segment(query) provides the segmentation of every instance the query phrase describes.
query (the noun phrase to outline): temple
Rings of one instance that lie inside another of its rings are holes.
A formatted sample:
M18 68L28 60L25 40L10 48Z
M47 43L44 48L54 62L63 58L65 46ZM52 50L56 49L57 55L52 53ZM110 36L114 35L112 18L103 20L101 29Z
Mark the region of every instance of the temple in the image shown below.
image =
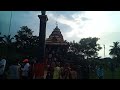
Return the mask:
M67 45L66 41L64 39L62 34L61 33L60 29L59 29L57 25L49 37L48 39L47 37L46 44L49 45Z
M57 24L54 30L53 30L49 37L49 38L46 39L46 52L48 53L46 53L48 56L50 62L51 60L54 61L62 61L60 60L64 59L64 55L66 54L64 54L67 50L68 44L66 40L64 40L63 36L59 28L58 29L58 25Z

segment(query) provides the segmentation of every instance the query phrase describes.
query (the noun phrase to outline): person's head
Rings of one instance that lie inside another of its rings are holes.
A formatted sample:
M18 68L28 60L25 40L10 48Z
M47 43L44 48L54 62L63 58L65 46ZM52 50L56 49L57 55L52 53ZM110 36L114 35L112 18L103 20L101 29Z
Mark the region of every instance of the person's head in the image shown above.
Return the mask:
M55 61L58 59L54 58L54 62Z
M71 70L75 70L75 67L72 63L70 67L71 67Z
M48 70L47 75L50 75L50 72Z
M35 64L37 59L34 59L33 62Z
M59 66L60 68L60 62L56 62L56 66Z
M31 60L31 64L35 64L37 60L38 59L34 58Z
M70 66L69 63L66 63L65 66L66 68Z
M52 62L51 65L53 67L55 67L55 62Z

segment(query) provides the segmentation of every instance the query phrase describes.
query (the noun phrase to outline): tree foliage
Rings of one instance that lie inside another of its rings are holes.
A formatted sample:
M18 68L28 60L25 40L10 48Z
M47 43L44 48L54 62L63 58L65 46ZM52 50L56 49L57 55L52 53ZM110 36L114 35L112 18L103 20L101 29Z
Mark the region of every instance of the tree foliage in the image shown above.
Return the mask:
M68 51L71 52L76 55L83 55L85 57L90 58L94 58L98 57L98 51L103 48L100 46L101 45L96 42L100 39L95 37L94 38L88 37L90 38L84 38L79 41L79 43L75 42L76 41L70 42L70 46Z
M1 31L0 33L0 44L5 42L4 41L3 39L5 38L2 36L1 35Z
M111 47L110 52L109 54L114 57L118 57L116 58L120 57L120 47L119 42L113 42L113 46L109 46Z
M34 53L35 54L36 49L37 51L39 40L38 36L33 36L33 31L29 28L26 26L22 26L21 28L14 37L15 37L16 43L15 41L17 51L21 54L24 55L22 54L27 55L31 55L31 57Z
M11 45L12 44L12 40L15 38L11 37L11 35L4 35L4 40L7 45Z

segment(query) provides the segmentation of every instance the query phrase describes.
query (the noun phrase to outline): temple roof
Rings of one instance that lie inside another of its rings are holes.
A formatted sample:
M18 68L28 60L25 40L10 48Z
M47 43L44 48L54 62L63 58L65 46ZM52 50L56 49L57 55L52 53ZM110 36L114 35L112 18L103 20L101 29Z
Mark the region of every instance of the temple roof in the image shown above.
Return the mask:
M49 37L49 38L46 39L46 44L50 44L59 45L57 44L63 45L67 44L65 40L64 42L63 35L62 36L61 32L57 25L56 26L54 30L53 30Z

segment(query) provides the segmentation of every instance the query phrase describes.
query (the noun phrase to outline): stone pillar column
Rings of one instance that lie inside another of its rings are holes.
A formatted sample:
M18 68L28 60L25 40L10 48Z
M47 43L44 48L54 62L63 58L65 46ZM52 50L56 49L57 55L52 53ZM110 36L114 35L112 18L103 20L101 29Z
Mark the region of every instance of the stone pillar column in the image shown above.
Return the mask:
M45 11L40 12L42 13L42 15L38 15L38 16L40 20L39 36L39 46L37 54L38 54L37 57L37 62L35 66L35 79L43 79L44 77L44 69L45 55L45 46L46 32L46 23L48 19L46 14L45 16Z

